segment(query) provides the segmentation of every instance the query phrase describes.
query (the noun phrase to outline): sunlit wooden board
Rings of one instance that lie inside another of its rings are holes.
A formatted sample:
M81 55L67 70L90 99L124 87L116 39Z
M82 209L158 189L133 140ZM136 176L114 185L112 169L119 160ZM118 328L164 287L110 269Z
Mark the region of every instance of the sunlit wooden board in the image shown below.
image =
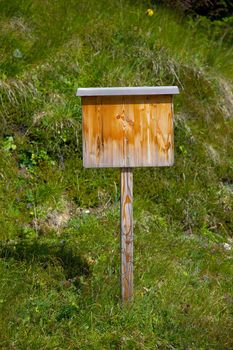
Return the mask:
M83 122L83 161L84 167L90 168L119 167L138 167L161 166L171 166L174 161L173 134L173 116L172 95L168 94L164 95L129 95L97 96L82 96Z

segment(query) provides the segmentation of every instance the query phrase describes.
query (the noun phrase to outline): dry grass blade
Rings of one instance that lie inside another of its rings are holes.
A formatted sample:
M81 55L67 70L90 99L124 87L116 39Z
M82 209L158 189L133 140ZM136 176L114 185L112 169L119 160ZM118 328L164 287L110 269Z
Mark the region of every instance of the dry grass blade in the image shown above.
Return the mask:
M7 115L7 110L11 105L16 106L20 105L24 103L29 99L37 95L39 93L38 92L34 85L30 82L25 82L21 80L17 79L18 80L14 79L10 80L0 80L0 94L1 110L1 114Z

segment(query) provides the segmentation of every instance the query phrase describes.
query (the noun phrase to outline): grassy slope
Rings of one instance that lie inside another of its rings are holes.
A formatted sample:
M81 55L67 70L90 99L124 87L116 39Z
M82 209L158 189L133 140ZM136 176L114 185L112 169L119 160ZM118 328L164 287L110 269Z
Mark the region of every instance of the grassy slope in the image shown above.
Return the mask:
M53 1L8 1L1 3L1 101L2 130L0 183L1 281L0 301L1 309L1 348L6 349L227 349L233 348L232 333L232 314L233 310L232 287L233 277L231 239L233 224L232 217L233 123L231 118L233 73L229 64L232 60L233 51L221 41L216 42L201 32L195 24L157 7L153 17L145 16L146 6L120 1ZM111 170L83 170L81 156L81 103L74 93L78 86L162 85L178 84L182 94L175 98L175 129L176 163L174 167L165 169L139 169L134 171L135 263L135 299L131 306L122 309L119 300L119 172Z

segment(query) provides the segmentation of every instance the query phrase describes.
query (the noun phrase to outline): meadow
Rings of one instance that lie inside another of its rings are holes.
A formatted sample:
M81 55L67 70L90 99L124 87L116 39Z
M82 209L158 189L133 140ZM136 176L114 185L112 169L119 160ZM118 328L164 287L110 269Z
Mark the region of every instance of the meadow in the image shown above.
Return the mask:
M0 114L1 124L0 159L0 348L4 350L47 349L125 349L228 350L233 348L233 148L232 90L233 70L232 28L226 25L220 30L201 17L197 19L179 14L172 9L142 1L102 0L78 1L2 0L0 8ZM175 122L175 166L167 168L152 168L134 169L134 189L135 279L134 300L123 308L120 300L119 269L120 224L119 220L120 174L119 169L83 169L82 162L81 100L74 95L78 87L129 86L178 85L181 93L174 98ZM148 8L153 8L153 15L148 15Z

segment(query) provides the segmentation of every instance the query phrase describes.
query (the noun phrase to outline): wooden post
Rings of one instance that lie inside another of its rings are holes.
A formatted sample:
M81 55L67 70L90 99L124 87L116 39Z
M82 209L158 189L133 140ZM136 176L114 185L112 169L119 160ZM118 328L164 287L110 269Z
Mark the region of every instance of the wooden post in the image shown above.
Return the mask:
M122 301L127 302L131 300L133 296L133 173L131 168L122 168L121 171L121 285Z
M122 299L125 304L133 298L133 171L133 167L153 167L172 166L174 162L173 109L173 95L179 93L178 86L162 86L152 87L123 87L101 88L79 88L76 95L82 97L82 109L83 119L82 123L83 143L83 164L85 168L121 168L121 285Z

